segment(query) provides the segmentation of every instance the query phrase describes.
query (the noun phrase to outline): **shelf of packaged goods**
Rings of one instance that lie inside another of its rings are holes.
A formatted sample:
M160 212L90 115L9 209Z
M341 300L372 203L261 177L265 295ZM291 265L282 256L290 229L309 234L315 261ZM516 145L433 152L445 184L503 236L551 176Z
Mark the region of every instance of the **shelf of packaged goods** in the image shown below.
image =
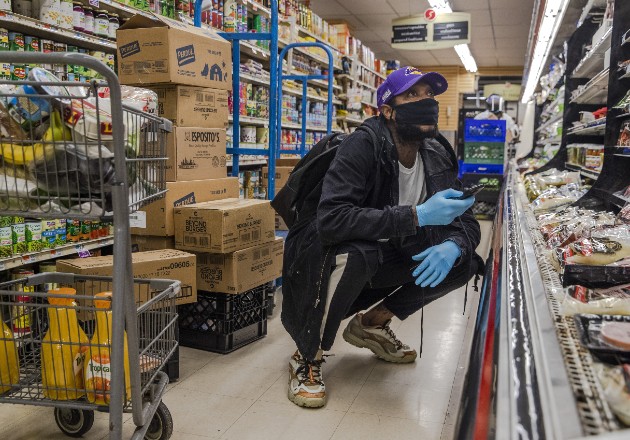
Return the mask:
M560 113L558 114L553 116L547 121L538 128L537 127L536 132L540 132L553 125L553 124L558 122L562 120L563 116L564 115Z
M314 54L312 51L305 48L295 47L291 50L294 50L320 63L326 66L328 65L328 61L327 57L322 56ZM335 64L336 60L333 54L333 69L341 69L341 66L339 64ZM323 48L318 50L323 53Z
M612 26L606 32L600 41L596 43L580 62L573 72L573 78L591 78L594 73L603 68L604 58L605 52L610 48L612 33Z
M250 43L246 41L241 41L240 44L241 51L241 55L245 54L253 58L260 60L265 61L269 60L270 56L270 52L267 50Z
M359 61L358 62L359 67L363 68L374 74L380 78L383 79L387 78L386 77L372 68L369 67L363 63Z
M240 81L249 82L253 84L262 85L269 87L270 78L268 77L257 76L241 72L240 74L239 72L239 78L242 80Z
M569 135L594 136L603 136L605 132L606 126L606 118L601 118L603 119L598 120L596 124L572 128L566 133Z
M608 84L609 69L606 68L591 79L571 101L571 103L582 104L605 104L607 100Z
M48 249L37 252L31 253L0 259L0 271L8 270L39 262L53 259L61 257L73 256L79 256L81 252L93 250L108 246L113 245L114 240L113 236L110 236L101 238L77 243L69 243L59 246L54 249Z
M268 127L269 125L269 119L244 116L241 115L239 118L240 124L248 124L261 126ZM229 122L233 122L233 116L229 114L228 119Z
M5 11L0 11L0 27L8 30L51 40L58 42L77 46L88 49L101 51L109 53L115 53L116 49L116 44L112 41L72 30L62 28L57 26L46 24L38 20Z
M315 34L310 31L302 26L296 26L297 30L304 35L308 37L310 37L323 44L329 47L332 51L338 55L339 55L339 50L330 43L330 42Z
M248 8L248 10L252 11L258 14L268 16L266 17L271 17L271 11L270 9L255 1L251 0L242 0L242 1Z
M126 18L130 17L137 14L147 16L145 17L150 17L151 15L148 11L144 11L135 7L128 5L112 0L99 0L96 4L98 9L102 9L110 12L114 12ZM94 3L90 1L90 4Z
M579 171L582 176L590 178L596 180L599 176L601 171L598 171L586 168L583 166L575 164L568 162L565 163L565 168L572 171Z
M560 102L564 100L564 95L562 96L557 96L553 102L542 112L541 117L545 117L553 114L560 103Z
M255 167L266 166L267 162L266 158L262 156L259 158L244 158L244 155L240 155L239 162L239 168L248 167ZM232 160L230 157L227 162L227 167L232 169Z
M356 83L359 85L374 91L378 90L377 89L377 88L366 83L362 81L358 80L356 80Z
M302 129L302 125L288 122L282 122L281 124L281 128L286 129L291 129L300 130ZM307 131L311 131L326 132L328 128L324 127L320 127L307 125L306 128Z
M328 88L328 82L323 80L316 79L312 79L307 81L309 82L307 83L311 84L324 88ZM342 90L341 86L339 86L333 83L333 90ZM298 72L297 74L302 74Z
M300 97L302 97L302 90L287 87L283 87L283 93L284 93ZM329 100L324 96L320 96L309 94L307 94L307 99L315 101L323 102L327 102ZM343 103L337 99L333 99L332 102L335 105L340 105Z
M557 135L552 138L548 138L541 140L537 141L537 145L541 146L549 144L557 144L561 143L562 139L562 135Z

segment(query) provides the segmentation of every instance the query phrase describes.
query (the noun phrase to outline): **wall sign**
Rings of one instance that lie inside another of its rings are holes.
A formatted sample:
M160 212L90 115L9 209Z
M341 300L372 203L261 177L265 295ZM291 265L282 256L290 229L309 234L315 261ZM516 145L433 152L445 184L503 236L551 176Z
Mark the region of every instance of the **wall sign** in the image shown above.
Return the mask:
M393 34L392 47L396 49L419 50L431 50L452 47L458 44L470 43L471 37L470 14L461 12L441 13L429 8L423 15L417 15L393 20L392 25Z

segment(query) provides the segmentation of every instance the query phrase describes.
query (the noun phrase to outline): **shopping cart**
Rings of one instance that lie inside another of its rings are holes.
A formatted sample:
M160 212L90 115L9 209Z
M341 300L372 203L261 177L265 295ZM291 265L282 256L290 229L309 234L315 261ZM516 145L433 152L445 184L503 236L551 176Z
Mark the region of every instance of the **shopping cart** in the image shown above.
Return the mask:
M92 427L95 409L109 411L110 440L122 438L122 411L132 412L136 430L132 438L168 439L172 432L172 419L161 399L169 379L162 369L177 347L175 298L181 285L176 281L134 279L131 270L129 213L165 194L166 134L172 128L167 121L122 104L121 88L114 72L93 57L74 53L43 54L3 52L0 56L2 62L17 65L71 65L89 69L104 79L87 83L60 81L45 71L33 69L28 81L0 81L0 120L1 132L0 209L2 215L48 219L64 217L82 220L114 221L114 250L113 277L97 277L55 273L40 274L0 284L0 403L19 403L54 407L56 422L64 433L78 438ZM66 363L68 355L73 359L72 372ZM111 296L94 296L100 292L112 292Z

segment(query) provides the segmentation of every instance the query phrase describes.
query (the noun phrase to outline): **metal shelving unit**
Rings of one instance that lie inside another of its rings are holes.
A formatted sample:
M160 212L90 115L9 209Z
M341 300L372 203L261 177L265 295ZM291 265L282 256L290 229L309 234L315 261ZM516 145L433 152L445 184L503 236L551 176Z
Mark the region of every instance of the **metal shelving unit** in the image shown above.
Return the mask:
M9 270L38 262L50 260L58 258L76 255L81 256L86 251L94 250L113 245L114 240L112 236L76 243L68 243L53 249L47 249L42 251L24 254L0 259L0 271Z
M84 33L47 24L35 19L6 11L0 11L0 27L25 34L83 47L89 49L112 53L116 53L116 46L115 42Z

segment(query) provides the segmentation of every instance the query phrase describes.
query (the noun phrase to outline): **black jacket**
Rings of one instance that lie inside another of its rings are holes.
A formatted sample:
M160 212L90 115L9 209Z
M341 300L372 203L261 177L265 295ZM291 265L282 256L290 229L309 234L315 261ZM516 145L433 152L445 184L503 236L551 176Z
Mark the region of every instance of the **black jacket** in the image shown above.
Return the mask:
M398 177L399 171L397 150L382 118L375 117L365 121L375 132L382 145L375 147L371 137L366 131L357 131L343 141L322 183L321 197L314 197L306 202L299 219L289 233L285 245L283 276L283 299L282 322L304 356L313 359L320 343L320 328L323 317L329 276L334 266L336 245L350 241L358 241L376 244L381 239L399 240L420 239L431 247L449 239L457 243L463 252L457 264L471 257L480 240L480 227L470 210L461 216L461 223L457 220L449 226L429 226L418 229L414 224L415 206L398 206L399 190ZM441 134L436 140L427 140L421 152L425 169L425 182L428 199L437 192L450 188L461 189L461 182L457 179L458 168L454 150Z

